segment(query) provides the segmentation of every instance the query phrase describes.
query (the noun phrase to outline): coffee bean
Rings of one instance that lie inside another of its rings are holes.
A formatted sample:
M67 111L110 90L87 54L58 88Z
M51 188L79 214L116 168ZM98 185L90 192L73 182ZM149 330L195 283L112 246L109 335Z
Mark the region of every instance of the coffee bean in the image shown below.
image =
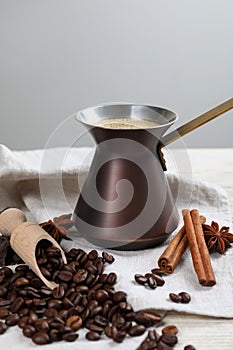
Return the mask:
M1 286L0 287L0 298L6 297L5 296L7 293L7 289L5 287Z
M107 281L106 282L110 285L114 285L116 283L117 279L117 275L114 273L109 273L107 279Z
M98 256L98 252L95 250L91 250L88 254L88 258L91 260L95 260Z
M13 274L12 268L11 270L9 267L5 266L3 267L2 267L0 271L0 276L2 273L6 276L4 277L10 278ZM28 266L24 265L18 265L15 270L16 272L19 271L20 266L23 267L21 266L26 266L27 270L28 268ZM24 270L24 267L23 268Z
M39 320L35 321L34 326L37 331L42 332L47 332L49 329L49 325L47 321L42 319L37 319Z
M128 334L133 337L135 336L139 336L143 334L145 332L146 328L145 326L141 325L137 325L133 326L129 329Z
M48 264L47 263L47 258L43 257L44 258L38 258L37 260L37 264L40 266Z
M39 345L43 345L48 344L50 343L50 339L48 334L43 332L37 332L32 335L32 340L35 344Z
M123 302L125 301L121 302L118 304L118 305L120 309L124 312L129 312L133 310L132 305L127 302Z
M51 329L49 332L49 336L51 341L53 342L62 340L62 332L60 330L56 329Z
M95 316L94 320L95 324L102 327L106 327L108 324L108 320L104 317L100 315L96 315L98 316Z
M88 275L88 272L87 271L83 269L79 269L73 277L73 281L77 284L80 284L85 281Z
M28 318L28 324L29 324L33 325L38 319L38 317L36 313L32 311L31 311Z
M95 267L91 261L87 261L85 265L84 266L88 273L91 274L95 275L98 271L97 270L96 265Z
M62 300L54 299L52 299L48 301L48 308L53 308L57 310L60 310L62 307Z
M89 287L85 285L78 285L76 288L76 292L79 292L80 294L84 294L88 293L89 289Z
M155 341L149 340L145 339L147 340L145 340L141 343L139 348L137 349L140 350L152 350L157 348L157 345Z
M7 324L1 321L0 322L0 334L4 334L6 331L8 327Z
M158 268L155 268L151 270L151 273L159 276L162 276L166 273L164 271Z
M40 294L42 294L44 296L48 297L52 295L52 290L45 286L42 286L40 290Z
M160 338L160 336L155 329L153 330L149 330L148 333L148 338L153 341L157 342Z
M25 307L23 308L18 311L19 318L20 317L21 318L28 315L29 313L29 308Z
M5 321L6 325L11 326L15 326L17 323L18 325L18 323L20 319L18 315L19 314L14 314L7 316L7 317Z
M90 331L86 333L86 336L85 336L87 340L92 341L96 341L100 339L100 334L98 332Z
M125 320L123 316L120 314L122 313L116 312L112 317L111 321L114 326L118 329L119 329L124 326L125 322Z
M127 294L126 293L122 291L119 291L115 293L112 297L112 301L117 304L118 303L125 301L126 301Z
M93 285L96 280L96 276L93 274L89 274L86 280L86 284L89 286Z
M181 292L178 294L181 298L181 303L189 303L191 301L191 297L190 294L189 294L186 292Z
M24 328L28 323L29 317L27 316L25 316L20 319L18 324L19 328Z
M108 317L108 314L112 306L112 302L111 300L107 300L103 305L102 310L102 316L104 317Z
M74 342L79 336L79 334L77 333L71 332L69 332L62 335L62 340L69 342Z
M112 327L110 326L106 326L104 330L105 335L110 338L112 338Z
M62 300L63 306L65 309L69 309L73 307L75 305L66 297L65 296Z
M116 306L113 306L110 310L108 314L108 318L111 322L113 316L118 310L119 309L118 305L114 305Z
M9 314L9 309L7 308L1 308L0 311L0 319L5 319Z
M96 325L95 323L91 322L90 323L88 326L88 328L86 324L86 327L92 331L95 332L102 333L104 329L104 327L102 326Z
M155 325L161 322L162 318L161 317L156 311L150 310L141 310L139 313L143 316L147 318L151 321L153 325Z
M157 286L163 286L165 283L165 281L161 276L157 275L153 275L155 280L157 284Z
M107 263L112 264L115 260L115 258L113 257L114 256L106 252L103 252L102 255L103 258Z
M6 277L4 273L0 274L0 283L1 283L5 280L5 276Z
M82 327L82 319L81 317L77 315L72 315L74 316L70 316L66 321L66 325L72 329L72 331L76 331Z
M112 338L115 342L120 343L125 339L126 333L126 332L121 331L116 328L118 327L112 326Z
M157 283L153 275L149 277L148 280L148 286L152 289L156 289L157 287Z
M177 343L178 339L177 339L176 335L173 335L168 333L164 333L164 335L163 333L160 339L161 341L171 346L173 346Z
M0 300L0 307L9 306L12 302L8 299L4 299Z
M174 293L170 293L169 296L170 300L176 303L180 303L182 298L181 297L181 296Z
M35 298L33 299L32 300L32 305L36 308L42 308L46 306L47 304L46 300L42 299Z
M192 345L186 345L184 348L184 350L196 350L196 348Z
M7 324L3 323L5 322L0 321L0 335L4 334L6 331L8 327Z
M134 277L135 281L139 284L141 285L145 285L146 284L148 280L145 276L140 274L136 274Z
M36 331L35 327L34 327L31 325L26 325L23 329L23 334L26 338L27 337L31 338L32 336Z
M151 320L150 319L150 318L144 316L139 312L137 313L136 313L134 317L134 321L138 324L140 324L146 327L147 328L152 326L153 324Z
M59 284L59 286L54 288L52 292L53 297L56 299L60 299L64 297L65 293L65 289L63 285L61 284Z
M128 330L132 327L132 323L129 321L125 322L125 323L122 327L121 326L119 330L122 332L128 332Z
M130 321L134 321L135 316L135 312L131 311L133 312L129 312L124 315L125 320Z
M109 297L108 293L103 289L99 289L99 290L95 292L94 296L95 300L96 300L101 303L105 302Z
M174 325L169 325L165 327L162 329L162 334L169 333L167 334L176 335L178 332L178 328Z
M103 272L104 266L103 262L100 260L96 263L97 273L100 274ZM98 258L97 259L98 261Z
M73 273L69 271L63 270L61 270L58 275L60 281L65 282L69 282L71 281L73 277Z
M43 266L40 268L40 270L42 274L46 279L51 280L52 278L52 276L49 270Z
M43 286L43 282L38 278L33 278L31 281L31 286L37 289L37 290L41 288Z
M160 340L161 341L157 342L157 349L160 350L171 350L174 348L172 347Z
M20 278L16 279L15 284L16 287L23 287L29 285L29 283L30 283L28 279L24 277L18 277Z

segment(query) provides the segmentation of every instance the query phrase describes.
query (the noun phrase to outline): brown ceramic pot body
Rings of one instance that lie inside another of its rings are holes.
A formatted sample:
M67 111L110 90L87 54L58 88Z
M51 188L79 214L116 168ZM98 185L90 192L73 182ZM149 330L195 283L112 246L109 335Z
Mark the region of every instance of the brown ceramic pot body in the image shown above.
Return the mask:
M177 118L176 114L163 108L126 104L110 104L86 109L77 114L77 120L85 125L96 142L96 148L90 169L80 194L74 213L76 220L76 226L80 233L89 241L101 247L125 250L135 250L153 247L165 241L178 225L179 217L160 160L157 150L164 134ZM143 129L113 129L93 125L100 119L130 117L153 121L160 125Z

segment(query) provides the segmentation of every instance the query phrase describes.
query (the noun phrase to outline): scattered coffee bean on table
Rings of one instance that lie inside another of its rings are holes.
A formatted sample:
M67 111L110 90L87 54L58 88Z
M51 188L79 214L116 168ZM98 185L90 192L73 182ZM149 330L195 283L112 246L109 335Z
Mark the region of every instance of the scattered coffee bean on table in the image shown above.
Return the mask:
M169 295L170 300L176 303L182 303L186 304L190 302L191 301L191 297L189 293L185 292L180 292L179 294L171 293Z
M170 300L176 303L180 303L181 301L181 296L178 295L174 293L170 293L169 296Z
M162 330L162 334L167 334L165 333L175 335L178 333L178 328L174 325L169 325L165 326Z
M196 350L196 348L192 345L186 345L184 348L184 350Z
M181 303L189 303L191 301L191 297L189 293L185 292L180 292L179 295L181 298Z
M152 289L155 289L164 285L165 283L165 281L162 276L165 274L164 271L163 271L158 268L153 268L150 273L146 273L145 275L141 274L135 274L134 278L137 283L141 285L147 286Z

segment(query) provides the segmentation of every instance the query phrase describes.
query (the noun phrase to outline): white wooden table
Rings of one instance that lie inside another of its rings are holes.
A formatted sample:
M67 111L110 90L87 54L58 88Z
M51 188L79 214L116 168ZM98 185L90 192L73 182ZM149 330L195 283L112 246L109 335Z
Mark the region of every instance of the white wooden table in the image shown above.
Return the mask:
M233 350L233 319L229 319L206 317L186 314L182 314L174 312L168 312L165 321L171 324L175 324L179 329L179 344L174 348L180 350L184 348L184 345L191 344L195 346L197 350L204 350L208 349L215 350ZM188 152L191 164L193 176L220 186L224 188L228 195L233 215L233 148L231 149L195 149L187 150ZM228 302L233 304L233 298ZM221 296L219 296L219 302L221 302ZM167 165L170 166L168 159ZM233 224L231 228L233 230Z

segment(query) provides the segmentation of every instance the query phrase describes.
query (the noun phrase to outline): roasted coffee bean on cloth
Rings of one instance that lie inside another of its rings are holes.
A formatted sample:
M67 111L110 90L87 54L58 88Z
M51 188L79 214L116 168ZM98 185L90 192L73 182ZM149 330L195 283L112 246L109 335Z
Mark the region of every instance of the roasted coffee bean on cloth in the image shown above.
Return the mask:
M126 336L141 336L149 326L154 326L155 320L153 312L146 317L134 311L132 307L127 301L127 294L123 291L115 291L114 287L117 277L115 273L104 274L104 263L112 263L115 259L110 255L104 252L101 257L95 250L87 253L80 249L73 249L66 254L67 264L63 263L59 249L50 245L49 241L42 241L36 249L37 262L43 274L47 278L56 282L58 286L52 290L45 287L39 278L31 271L27 265L18 265L14 272L8 267L1 267L0 272L0 319L0 334L5 333L9 327L18 325L22 330L23 335L32 339L35 344L42 345L61 340L69 342L75 341L79 335L77 331L83 327L87 330L86 337L87 341L96 341L106 336L117 342L122 342ZM157 314L156 323L161 321L161 317Z
M127 295L125 291L116 291L114 287L117 281L117 276L115 272L104 273L104 265L114 263L114 257L104 251L101 257L95 249L87 253L81 249L71 249L66 255L68 264L64 264L59 249L51 245L49 241L40 241L36 249L36 257L39 268L45 277L57 283L57 287L52 290L46 287L40 279L24 264L16 266L15 271L6 266L0 269L0 334L4 334L10 327L17 326L21 329L24 336L31 339L37 345L49 344L56 341L73 342L78 339L80 329L86 330L85 341L96 341L110 338L112 342L121 343L127 338L141 336L150 328L146 337L142 343L138 342L138 349L142 350L149 349L172 349L178 341L176 328L175 326L164 328L160 336L154 328L161 323L162 317L153 310L147 310L135 311L127 301Z

